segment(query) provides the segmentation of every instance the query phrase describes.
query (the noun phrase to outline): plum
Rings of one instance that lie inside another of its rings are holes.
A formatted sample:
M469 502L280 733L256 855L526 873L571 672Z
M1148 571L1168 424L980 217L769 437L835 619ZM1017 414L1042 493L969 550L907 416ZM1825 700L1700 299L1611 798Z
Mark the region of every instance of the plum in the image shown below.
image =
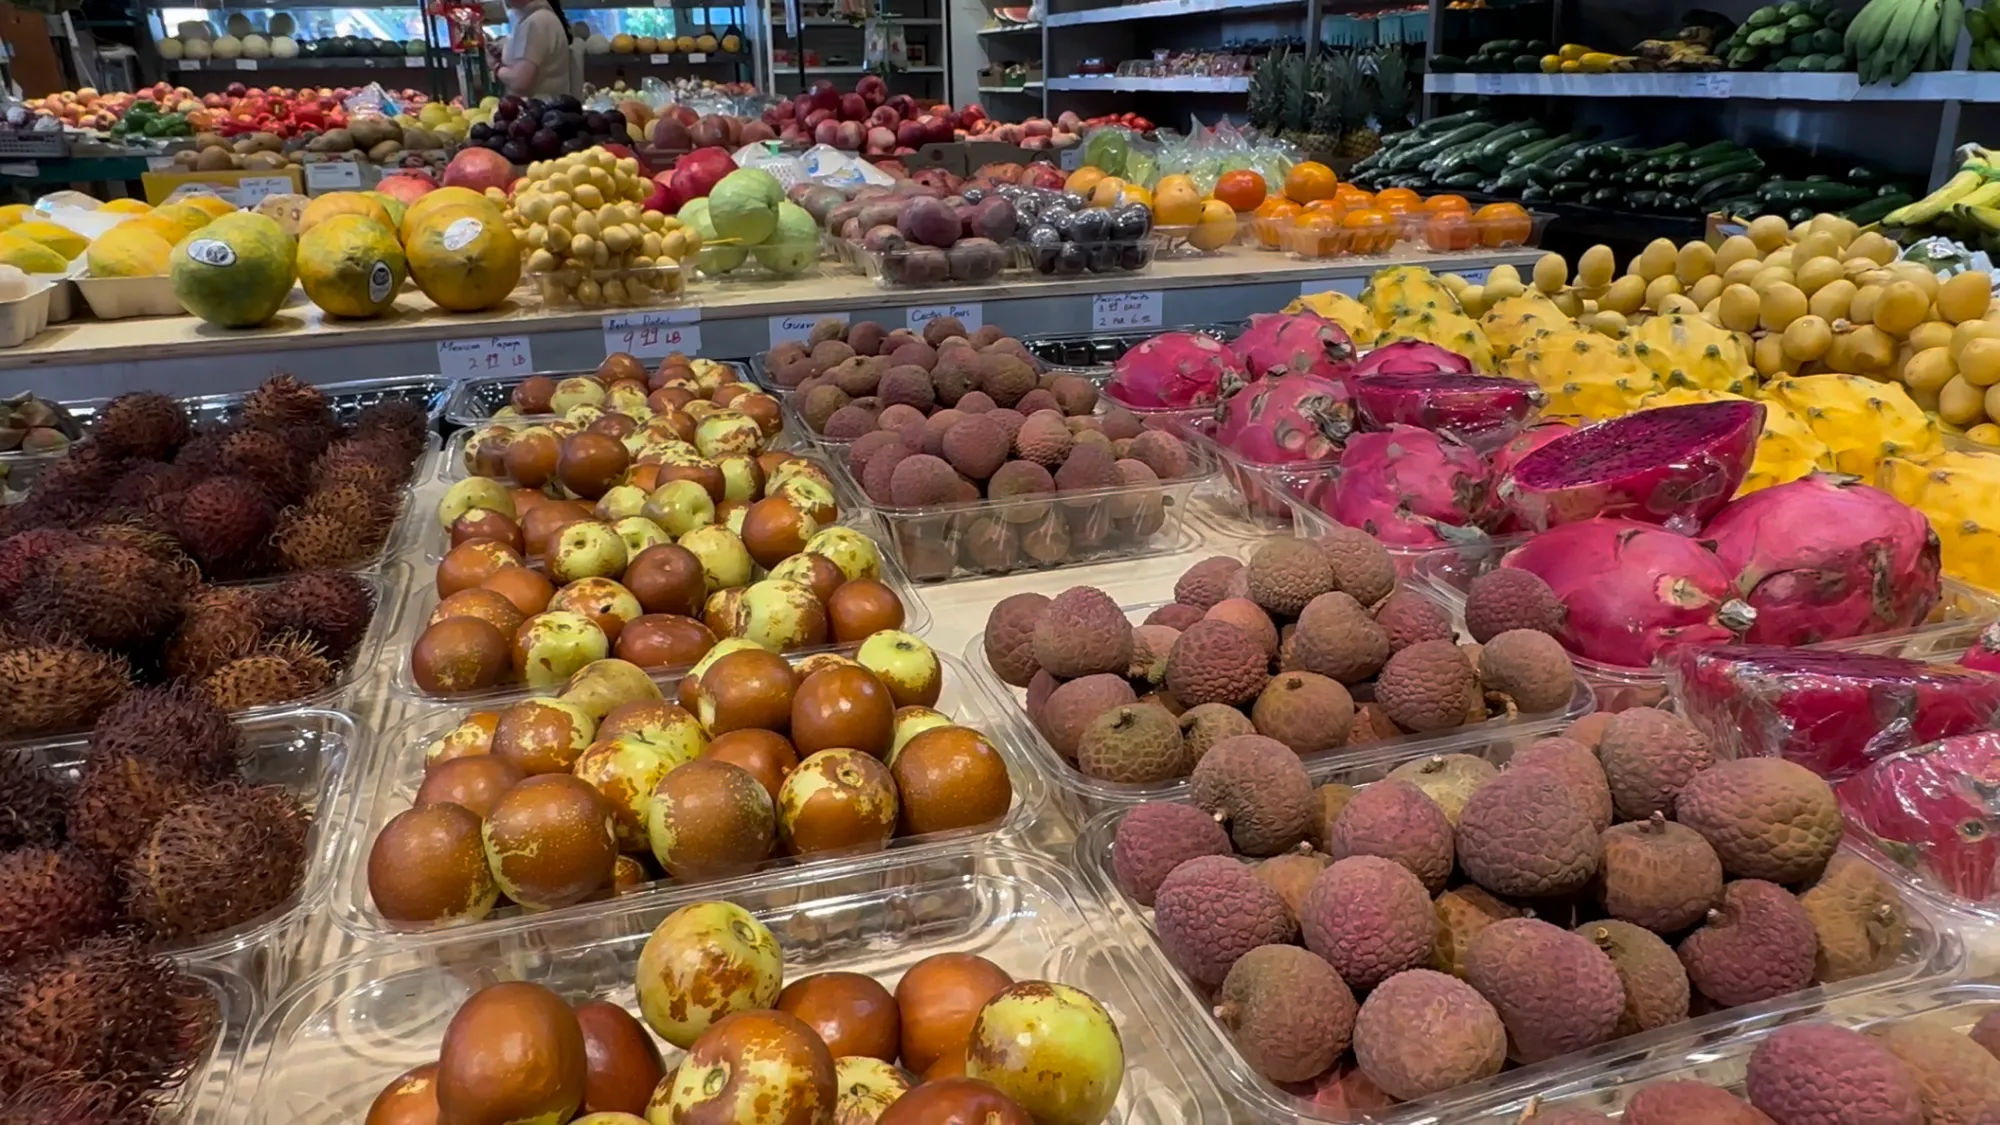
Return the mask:
M909 201L896 223L899 230L912 242L943 249L957 241L961 228L957 215L939 199L920 197Z

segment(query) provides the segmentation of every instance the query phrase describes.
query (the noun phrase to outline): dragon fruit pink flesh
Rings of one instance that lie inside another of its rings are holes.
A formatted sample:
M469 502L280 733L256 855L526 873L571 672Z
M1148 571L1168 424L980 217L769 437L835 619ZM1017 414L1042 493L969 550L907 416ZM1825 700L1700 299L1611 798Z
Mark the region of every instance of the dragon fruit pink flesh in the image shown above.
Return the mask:
M1339 325L1312 312L1252 315L1246 329L1230 345L1254 378L1274 374L1304 374L1326 379L1340 379L1349 372L1358 353L1350 337Z
M1402 339L1375 347L1356 362L1350 374L1355 378L1383 375L1473 374L1477 371L1471 360L1432 342L1413 339Z
M1567 610L1559 639L1572 654L1603 663L1631 667L1647 667L1659 651L1676 644L1713 645L1728 643L1754 622L1755 610L1733 597L1730 573L1704 543L1648 524L1620 518L1606 517L1558 526L1536 536L1503 557L1501 565L1530 571L1546 581Z
M1570 422L1556 419L1546 419L1522 429L1488 455L1490 479L1495 485L1489 492L1489 510L1483 522L1496 533L1509 533L1527 530L1525 526L1506 509L1500 499L1497 483L1511 474L1520 461L1542 447L1573 432L1575 428Z
M1585 427L1524 457L1495 485L1503 505L1528 528L1539 530L1607 515L1642 520L1691 535L1731 498L1752 463L1765 409L1761 403L1733 400L1649 409Z
M1534 384L1521 380L1456 373L1434 372L1421 374L1384 374L1348 380L1361 420L1368 428L1381 429L1393 424L1411 425L1430 430L1448 431L1471 440L1490 434L1503 434L1524 422L1538 407L1544 396Z
M1332 477L1317 487L1315 503L1339 523L1362 530L1391 546L1431 547L1485 539L1474 523L1486 504L1487 472L1481 455L1453 436L1398 424L1383 431L1358 434L1351 438Z
M1352 432L1352 407L1348 391L1340 382L1302 374L1271 374L1243 383L1226 379L1216 409L1212 437L1225 448L1254 463L1268 465L1323 461L1338 457L1340 446Z
M1757 621L1744 639L1754 644L1803 645L1913 627L1923 622L1940 597L1940 543L1924 514L1853 476L1816 473L1755 492L1726 504L1700 532L1735 576L1736 591L1757 611Z
M1115 399L1126 406L1154 409L1181 409L1208 405L1217 402L1225 376L1241 381L1247 377L1245 367L1230 347L1208 336L1185 332L1167 332L1139 343L1114 362L1112 376L1107 388Z
M1989 672L2000 672L2000 622L1996 622L1984 628L1979 635L1961 656L1959 663L1966 667Z
M1880 760L1835 787L1849 832L1888 859L1918 874L1950 894L1972 902L1988 901L2000 887L2000 732L1960 735L1908 749Z
M1680 712L1711 738L1724 757L1780 757L1834 781L1858 772L1885 756L1933 740L2000 726L2000 677L1955 665L1838 649L1802 649L1763 644L1733 644L1704 648L1676 647L1661 658Z

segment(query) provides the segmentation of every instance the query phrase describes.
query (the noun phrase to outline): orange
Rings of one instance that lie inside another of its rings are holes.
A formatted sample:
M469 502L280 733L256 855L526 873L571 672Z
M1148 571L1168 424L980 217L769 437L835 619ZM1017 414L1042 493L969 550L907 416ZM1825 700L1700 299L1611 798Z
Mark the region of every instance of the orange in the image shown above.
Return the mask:
M1267 187L1261 174L1248 170L1237 170L1224 173L1218 179L1211 196L1229 205L1236 212L1254 212L1267 198Z
M1396 223L1390 214L1378 209L1360 209L1345 213L1340 223L1349 235L1349 248L1356 253L1376 253L1387 249L1394 243L1396 235Z
M1088 198L1100 180L1106 176L1102 170L1090 165L1084 165L1072 172L1064 183L1064 190Z
M1386 208L1391 202L1400 202L1407 209L1415 209L1421 207L1422 199L1414 190L1407 188L1392 187L1383 189L1375 194L1376 206Z
M1383 199L1378 197L1374 209L1380 210L1392 216L1403 216L1420 211L1420 205L1414 205L1400 198Z
M1337 186L1335 194L1336 199L1351 207L1368 207L1374 205L1374 197L1371 193L1352 184L1343 182Z
M1253 225L1260 243L1264 248L1277 249L1282 247L1284 236L1289 233L1294 222L1302 213L1299 205L1282 196L1278 195L1268 197L1256 210Z
M1458 251L1468 249L1478 243L1478 233L1474 228L1470 215L1466 211L1446 209L1432 212L1423 228L1426 245L1433 251Z
M1188 236L1189 245L1203 251L1214 251L1234 241L1239 226L1235 210L1228 204L1218 199L1210 199L1200 203L1198 221Z
M1200 221L1204 202L1193 180L1185 174L1173 174L1160 178L1154 190L1155 221L1159 226L1174 227L1190 226Z
M1293 229L1290 249L1301 257L1312 258L1333 257L1341 252L1347 237L1341 229L1340 219L1331 213L1320 212L1304 214Z
M1350 205L1336 198L1314 200L1306 204L1303 209L1305 213L1329 213L1337 216L1352 208Z
M1284 188L1285 194L1296 202L1303 203L1333 197L1339 183L1333 171L1325 165L1314 161L1306 161L1295 165L1287 175Z
M1479 221L1481 244L1490 247L1524 244L1532 233L1533 223L1531 216L1518 204L1509 202L1485 204L1474 213L1474 218Z
M1108 208L1121 204L1125 185L1123 180L1113 176L1103 176L1093 187L1091 194L1087 198L1089 207L1098 208Z

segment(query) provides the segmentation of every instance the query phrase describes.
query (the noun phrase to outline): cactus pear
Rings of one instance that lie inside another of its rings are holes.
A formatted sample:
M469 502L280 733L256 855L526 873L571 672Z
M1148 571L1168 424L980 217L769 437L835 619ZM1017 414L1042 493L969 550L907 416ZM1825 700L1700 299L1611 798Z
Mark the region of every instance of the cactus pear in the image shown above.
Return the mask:
M1147 409L1184 409L1217 403L1224 378L1246 379L1246 368L1230 347L1208 336L1187 332L1168 332L1139 343L1114 362L1112 376L1107 388L1113 398L1125 406Z
M1524 457L1495 485L1507 510L1528 527L1538 530L1602 516L1617 516L1658 524L1689 535L1732 498L1753 460L1764 413L1763 405L1742 400L1654 408L1579 429Z
M1487 471L1479 454L1448 433L1435 433L1412 426L1390 425L1386 430L1354 435L1330 481L1316 483L1314 502L1341 524L1360 529L1389 545L1428 547L1485 538L1475 522L1486 506Z
M1888 859L1920 875L1949 893L1974 902L1988 900L2000 887L2000 731L1956 736L1905 750L1881 759L1835 788L1849 830Z

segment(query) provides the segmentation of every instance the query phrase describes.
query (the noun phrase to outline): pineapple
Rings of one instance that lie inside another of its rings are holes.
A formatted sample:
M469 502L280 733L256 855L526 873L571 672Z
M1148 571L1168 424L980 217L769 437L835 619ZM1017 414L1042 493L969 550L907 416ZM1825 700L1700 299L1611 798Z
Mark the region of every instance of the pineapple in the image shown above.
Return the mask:
M1374 87L1377 130L1376 147L1380 147L1380 134L1401 132L1411 127L1409 112L1411 90L1407 57L1399 46L1388 46L1377 52L1375 59Z
M1341 119L1344 91L1350 83L1353 66L1352 59L1345 54L1330 54L1317 68L1319 97L1311 109L1309 128L1299 145L1307 157L1324 163L1336 155L1341 135Z
M1281 138L1302 147L1314 103L1313 97L1317 83L1314 70L1303 53L1288 53L1281 64Z
M1248 110L1250 125L1268 136L1276 136L1280 130L1279 119L1282 95L1282 82L1280 76L1282 52L1270 52L1261 59L1253 72L1248 93Z
M1372 106L1372 84L1358 57L1349 55L1342 60L1344 65L1335 75L1339 85L1329 94L1340 102L1337 115L1338 143L1337 155L1350 160L1356 160L1370 155L1380 147L1380 135L1368 127Z

